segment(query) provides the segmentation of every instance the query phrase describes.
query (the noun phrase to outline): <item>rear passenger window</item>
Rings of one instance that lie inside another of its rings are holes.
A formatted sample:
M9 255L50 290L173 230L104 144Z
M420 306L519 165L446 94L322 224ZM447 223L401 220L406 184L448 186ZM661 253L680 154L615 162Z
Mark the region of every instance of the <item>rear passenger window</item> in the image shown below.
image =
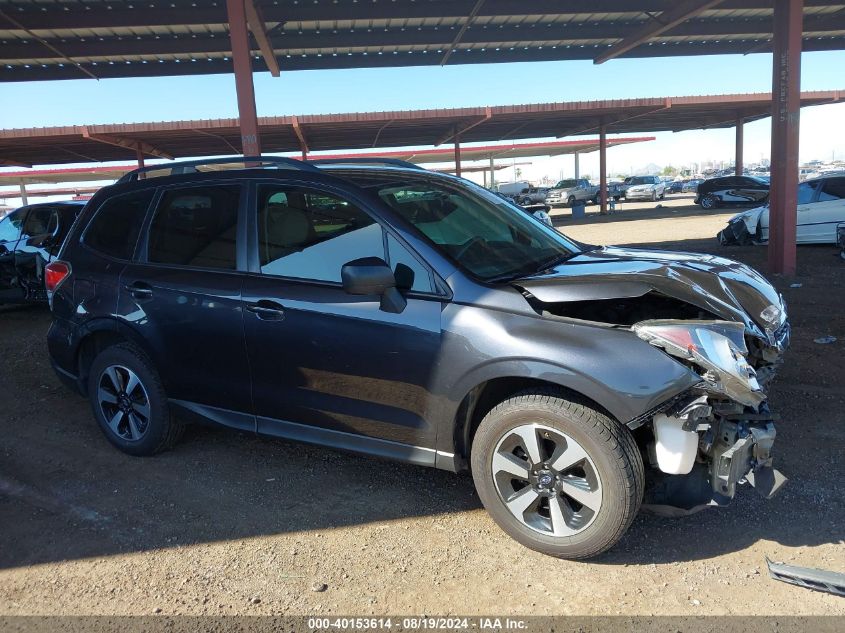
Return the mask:
M83 243L91 249L115 258L125 260L131 259L143 221L155 190L150 190L115 197L108 200L100 207L83 236Z
M161 199L150 227L148 251L148 262L218 269L236 269L236 242L240 189L239 185L220 185L167 190Z
M259 267L264 274L321 281L341 282L341 266L354 259L373 256L385 259L382 229L370 216L349 202L333 195L312 191L265 185L258 188Z

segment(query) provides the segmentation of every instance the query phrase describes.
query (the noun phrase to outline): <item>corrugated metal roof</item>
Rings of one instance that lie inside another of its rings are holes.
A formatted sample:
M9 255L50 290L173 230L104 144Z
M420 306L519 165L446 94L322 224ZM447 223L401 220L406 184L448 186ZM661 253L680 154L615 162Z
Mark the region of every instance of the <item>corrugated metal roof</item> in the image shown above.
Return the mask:
M750 121L769 116L771 111L771 94L761 93L530 104L469 108L268 117L259 117L262 150L269 153L302 150L296 128L300 130L310 152L346 149L428 146L448 143L457 131L463 143L514 141L520 139L595 135L603 121L609 133L646 133L665 130L676 131L734 126L738 117ZM24 165L132 159L140 146L145 154L172 157L223 155L241 152L241 135L237 119L196 120L0 130L0 164L19 164ZM820 91L802 93L802 106L808 106L836 102L845 96L845 91Z
M298 2L254 0L262 11L270 40L283 70L391 66L434 65L442 63L449 49L449 64L576 59L592 59L678 3L667 0L485 0L471 20L477 0L313 0ZM231 72L230 51L225 0L4 0L0 5L0 82L71 78L173 75ZM763 52L771 49L773 3L765 0L726 0L624 54L637 57ZM804 50L845 49L845 0L805 0ZM267 70L254 41L254 70Z

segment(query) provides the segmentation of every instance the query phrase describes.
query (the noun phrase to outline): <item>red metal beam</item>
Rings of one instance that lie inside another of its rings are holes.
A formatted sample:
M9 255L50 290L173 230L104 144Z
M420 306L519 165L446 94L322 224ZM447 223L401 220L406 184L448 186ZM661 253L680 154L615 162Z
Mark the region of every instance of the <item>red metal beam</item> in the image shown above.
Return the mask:
M273 46L269 38L264 20L261 11L256 5L254 0L245 0L245 5L246 15L249 27L258 45L267 66L272 76L276 77L280 76L280 70Z
M235 78L239 116L239 121L243 154L249 156L256 156L261 154L253 81L252 77L251 56L248 37L245 4L245 0L226 0L227 12L229 23L229 31L232 48L232 55Z
M453 40L447 49L441 60L440 65L444 66L455 49L460 42L466 31L472 23L486 0L477 0L474 6Z
M608 202L607 179L607 156L606 158L607 148L606 127L603 123L599 128L600 150L600 212L602 215L607 214Z
M302 160L306 160L309 151L308 143L297 117L295 115L291 117L291 124L294 132L299 142L301 152L302 156Z
M741 116L737 118L736 125L735 156L735 176L742 176L744 168L744 120Z
M32 165L17 161L4 159L0 158L0 166L23 167L31 169Z
M803 0L774 0L774 12L772 110L770 210L768 258L770 272L793 276L796 271L796 234L800 103L800 72L802 37Z
M140 140L115 135L90 133L87 127L82 126L82 136L87 139L114 146L126 148L135 151L136 155L140 153L173 160L173 155L154 147L148 143Z
M461 177L461 161L460 140L460 136L457 132L454 135L454 150L455 168L455 172L456 176Z
M442 137L435 142L433 146L438 146L450 140L457 135L462 134L491 119L492 117L492 109L488 105L485 109L485 115L468 124L454 128L452 132Z
M594 64L600 64L624 54L653 38L697 15L719 4L723 0L686 0L677 3L669 9L655 16L650 14L653 20L610 47L607 51L597 56L594 60Z

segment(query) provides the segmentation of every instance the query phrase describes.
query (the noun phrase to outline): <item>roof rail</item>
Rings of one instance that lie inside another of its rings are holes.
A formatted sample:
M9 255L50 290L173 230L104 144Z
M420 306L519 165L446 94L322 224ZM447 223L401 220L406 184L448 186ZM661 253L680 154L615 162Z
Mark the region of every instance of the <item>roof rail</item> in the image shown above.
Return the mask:
M385 158L374 156L373 158L363 157L312 159L307 162L317 166L337 164L342 165L355 165L390 166L408 168L425 171L425 169L419 165L401 159Z
M235 165L229 169L267 168L290 169L315 172L320 171L308 162L287 157L267 156L233 156L221 158L180 161L153 165L133 170L123 175L115 184L120 184L135 181L149 177L152 172L167 172L161 175L171 175L197 173L205 171L226 171L226 165ZM209 169L200 169L207 165Z

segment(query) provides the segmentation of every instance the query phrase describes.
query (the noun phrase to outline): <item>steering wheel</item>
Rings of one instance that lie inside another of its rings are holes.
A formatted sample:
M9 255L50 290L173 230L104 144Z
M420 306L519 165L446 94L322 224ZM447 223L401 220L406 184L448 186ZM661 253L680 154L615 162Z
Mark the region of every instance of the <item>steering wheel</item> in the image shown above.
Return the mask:
M477 236L472 238L461 248L459 252L454 256L456 260L460 261L465 254L471 249L475 246L481 243L486 243L486 240Z

